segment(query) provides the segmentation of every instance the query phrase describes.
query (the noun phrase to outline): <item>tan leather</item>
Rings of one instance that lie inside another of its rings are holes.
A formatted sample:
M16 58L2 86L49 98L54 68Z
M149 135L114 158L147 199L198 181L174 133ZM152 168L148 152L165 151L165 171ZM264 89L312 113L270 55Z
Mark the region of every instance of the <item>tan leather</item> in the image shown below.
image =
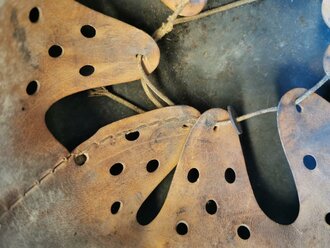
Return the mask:
M330 0L323 0L322 5L322 15L324 20L328 27L330 27Z
M207 0L191 0L188 4L183 10L180 14L180 15L185 16L192 16L197 14L201 12L205 6L207 2ZM181 0L160 0L171 9L174 11L179 4L180 4Z
M330 75L330 47L329 45L325 53L323 60L323 67L325 72L329 77Z
M0 76L0 135L2 141L0 145L0 214L22 196L33 180L37 179L41 173L59 163L60 159L69 155L65 148L55 140L46 127L45 122L45 113L52 104L58 100L74 93L96 87L132 81L140 78L137 62L136 54L143 54L147 67L150 72L157 67L159 60L159 48L152 38L140 30L112 18L91 10L72 0L47 1L35 0L21 2L13 0L7 0L1 8L0 13L0 63L1 67ZM96 28L96 35L92 38L86 38L81 33L81 27L88 24ZM58 45L62 47L63 53L60 57L54 58L50 56L48 50L52 45ZM80 68L86 65L92 65L95 69L94 75L86 76L80 75ZM27 87L31 81L37 81L39 87L33 95L27 95ZM39 11L39 18L37 22L30 22L30 11L36 7Z
M229 118L228 113L220 109L210 110L201 115L191 107L177 106L157 110L119 121L105 127L70 154L54 139L45 126L44 115L51 104L69 94L94 87L125 82L139 78L134 54L143 53L146 57L149 70L153 70L158 64L159 50L155 42L141 31L113 19L94 12L72 1L31 1L22 3L7 1L0 11L0 40L0 50L3 68L0 74L0 132L2 140L0 150L0 247L217 247L327 247L330 242L330 226L324 217L330 213L330 166L330 110L328 102L315 94L301 104L300 109L293 102L305 91L301 89L292 90L282 98L278 113L278 127L283 146L296 183L300 204L299 216L293 224L284 226L271 221L258 206L251 188L238 136L231 125L215 127L215 123ZM166 201L158 216L146 227L137 223L136 214L141 205L154 189L176 165L176 171ZM96 37L87 39L80 34L80 27L88 23L96 28ZM58 58L49 58L47 49L55 43L63 47L64 54ZM95 65L95 73L85 78L79 74L80 67L87 64ZM35 95L26 95L26 87L31 80L37 80L40 86ZM38 23L30 23L29 12L36 5L41 13ZM151 160L159 160L158 169L150 174L145 167ZM111 167L119 163L123 166L120 175L111 175ZM206 204L211 200L216 206L216 212L212 214L207 213ZM198 170L199 175L195 182L189 182L190 169ZM179 235L176 229L179 223L187 226L186 235ZM118 213L113 214L110 209L115 202L121 203ZM312 160L312 167L304 164L306 156ZM250 235L242 240L241 228ZM76 162L83 156L87 159L81 163Z
M5 247L83 247L109 247L131 246L134 239L141 236L142 227L134 220L131 228L127 221L135 217L135 211L143 201L159 183L177 164L187 136L193 124L200 114L194 108L178 106L153 111L113 123L103 128L90 139L78 147L72 156L59 165L55 165L46 172L44 177L10 210L4 213L0 221L1 226L0 239ZM110 209L115 200L123 201L122 211L116 216L112 215ZM146 166L149 161L155 159L159 160L159 168L153 173L147 172ZM123 172L117 176L110 175L110 168L117 163L122 163L124 167ZM85 164L81 166L76 165L75 157L84 153L88 158ZM133 132L139 132L138 139L129 141L125 135ZM122 232L114 233L117 228ZM122 239L124 231L126 237Z
M8 246L41 246L45 244L49 247L67 246L74 247L227 247L326 247L330 241L329 231L330 227L326 222L325 217L330 211L329 159L330 113L329 103L315 94L301 104L302 112L298 112L294 103L296 98L302 94L305 90L297 89L286 94L279 105L278 122L280 135L297 187L300 203L300 212L295 222L290 225L279 225L268 218L259 207L253 194L240 145L239 139L234 128L230 124L214 128L217 121L228 120L228 113L220 109L209 110L198 119L199 113L192 108L176 106L153 111L114 123L102 129L92 138L77 148L74 155L52 171L1 219L0 239ZM142 226L136 220L137 211L148 196L177 163L177 168L165 203L158 216L148 225ZM312 155L317 161L316 168L309 170L304 164L305 155ZM159 160L159 168L153 173L146 172L146 164L153 159ZM109 173L110 168L117 163L123 163L123 171L118 175L114 176ZM74 157L84 153L88 159L84 165L76 166ZM206 210L206 205L210 200L215 202L217 207L215 214L209 214ZM178 234L176 228L179 223L184 223L188 227L186 235ZM125 138L125 134L136 131L140 133L136 140L130 141ZM189 181L190 169L197 169L200 176L194 181ZM116 214L111 214L111 207L114 202L120 202L121 206ZM249 235L245 237L240 231L243 227ZM236 176L227 177L228 168Z

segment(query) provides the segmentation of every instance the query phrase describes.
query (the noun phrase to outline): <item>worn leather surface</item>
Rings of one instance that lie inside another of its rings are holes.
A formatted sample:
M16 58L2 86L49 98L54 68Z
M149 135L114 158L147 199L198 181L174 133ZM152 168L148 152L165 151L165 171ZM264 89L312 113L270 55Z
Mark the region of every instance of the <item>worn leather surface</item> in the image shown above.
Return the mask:
M140 31L112 19L93 12L73 2L59 1L55 3L36 1L20 4L8 0L1 10L0 29L5 35L0 36L2 59L6 65L0 75L1 88L0 99L1 126L0 179L0 247L119 247L126 246L151 247L155 246L182 247L192 246L207 247L326 247L329 243L329 226L325 221L325 216L329 211L329 138L330 134L329 103L315 94L301 105L302 113L297 112L294 101L304 90L294 90L285 95L279 107L278 122L281 139L299 192L300 210L298 218L292 225L285 226L277 224L267 218L256 203L249 181L238 137L231 125L214 129L215 122L229 117L226 111L218 109L208 111L199 118L199 113L192 108L179 106L155 111L120 121L104 128L70 154L55 140L45 127L44 114L50 104L68 94L102 85L120 83L138 78L133 54L142 52L158 61L158 48L151 39ZM178 164L168 197L162 210L153 222L145 227L136 222L136 212L157 184ZM84 18L93 19L99 36L98 25L102 28L114 25L112 42L124 35L132 34L129 45L133 48L121 53L100 39L94 47L87 41L79 38L81 25L85 24ZM48 57L48 47L55 42L64 47L64 55L56 59ZM96 72L90 77L84 78L79 75L79 68L87 62L95 64ZM31 24L28 19L28 11L36 5L41 9L40 23ZM26 96L26 85L32 80L38 80L40 88L36 95ZM308 170L302 161L305 155L312 155L317 161L316 169ZM205 203L213 199L218 205L217 214L209 215L205 210ZM160 167L153 173L148 173L145 169L147 162L154 159L160 160ZM48 16L67 10L69 19L64 20L55 14L51 19L57 20L46 30ZM248 227L251 237L244 241L236 234L239 226ZM199 180L195 183L188 182L187 175L191 168L199 169ZM124 169L120 175L112 176L108 170L116 163L123 163ZM177 235L176 226L181 220L188 224L188 234ZM236 175L235 183L229 184L224 175L227 168L232 168ZM116 215L111 214L110 208L114 201L122 201L122 206ZM74 158L85 153L88 159L84 165L78 167ZM78 22L73 36L69 39L69 27L62 29L66 23L71 24ZM127 140L126 133L139 131L139 137L133 141ZM114 67L110 66L109 54L115 57ZM99 51L94 53L85 53L92 48ZM130 67L126 74L121 71Z
M180 15L185 16L192 16L197 14L202 11L205 6L207 2L207 0L191 0L183 10L180 14ZM162 0L162 2L168 6L168 7L174 11L177 7L180 4L181 0Z
M57 164L61 163L70 153L51 135L45 124L45 113L53 103L64 97L80 91L101 86L128 82L140 78L135 54L144 54L147 68L150 72L157 67L159 59L159 50L157 44L145 33L133 27L87 8L72 0L48 1L31 1L21 2L9 0L2 5L0 12L0 63L1 67L0 76L0 135L2 141L0 145L0 215L22 196L33 181L41 177L43 172ZM81 27L86 24L91 25L96 29L96 36L92 38L85 38L80 31ZM48 53L49 48L54 45L62 46L63 54L57 58L50 57ZM95 73L87 77L80 75L79 70L85 65L92 65L95 69ZM33 95L27 95L27 87L32 80L38 82L39 87ZM39 20L35 23L31 22L29 18L30 12L36 6L39 10Z
M120 247L121 245L130 246L134 237L143 238L143 228L138 225L136 221L132 221L130 226L124 226L117 235L115 230L124 224L136 214L135 210L167 174L176 166L187 136L191 127L200 114L194 108L178 106L153 111L116 122L103 128L89 140L79 146L70 157L61 164L50 169L42 180L30 190L28 194L17 203L11 210L6 212L0 220L1 226L0 233L1 247ZM110 175L109 169L116 163L122 163L124 167L123 173L117 176ZM123 203L122 211L116 216L112 215L110 211L112 203L118 200ZM146 166L149 161L155 159L159 160L159 167L155 173L147 173ZM85 164L77 167L74 157L80 154L85 154L88 158ZM139 131L139 136L135 141L126 140L125 134Z
M330 1L328 0L323 0L322 3L322 15L324 20L328 27L330 27Z
M284 96L279 104L278 121L279 133L296 183L300 204L300 210L297 219L290 225L281 225L274 222L265 215L256 202L249 180L239 140L235 130L230 124L215 128L216 122L229 119L228 113L220 109L213 109L206 112L198 118L199 113L192 108L177 106L154 111L117 122L102 129L93 137L78 147L72 156L48 175L9 211L2 217L0 237L5 247L43 247L46 243L48 247L79 247L83 246L104 247L247 247L326 247L330 240L329 232L330 228L324 217L329 213L329 160L330 112L329 103L315 94L301 104L302 111L298 112L294 102L305 90L295 89ZM137 222L136 215L142 204L153 190L172 169L177 166L171 186L163 208L150 224L143 226ZM312 155L317 161L316 168L309 170L304 164L305 155ZM146 172L146 164L153 159L159 160L159 168L153 173ZM116 163L123 163L124 169L119 175L113 176L108 170ZM78 167L74 161L74 157L84 153L88 159L84 165ZM206 204L211 200L216 203L216 212L210 215L206 210ZM179 223L185 223L188 229L185 235L178 234L176 228ZM126 140L125 133L139 131L139 137L133 141ZM189 175L190 169L197 169L199 173L197 180L190 182ZM116 214L111 213L111 207L114 202L120 202L121 206ZM247 229L249 234L244 240L238 230L243 227ZM227 178L227 169L234 170L234 179Z

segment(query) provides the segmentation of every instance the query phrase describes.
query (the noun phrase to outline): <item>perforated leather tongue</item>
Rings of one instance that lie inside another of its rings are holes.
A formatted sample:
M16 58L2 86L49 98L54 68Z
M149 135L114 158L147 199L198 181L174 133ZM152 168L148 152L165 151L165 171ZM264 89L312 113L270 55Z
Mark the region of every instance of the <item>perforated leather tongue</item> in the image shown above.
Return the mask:
M205 6L207 2L207 0L191 0L183 10L180 14L180 15L185 16L192 16L197 14L202 11ZM179 4L180 4L182 0L162 0L162 2L168 6L168 7L174 11Z
M0 73L0 134L2 138L0 145L0 247L9 247L170 247L327 247L330 242L330 166L330 109L327 101L314 94L297 107L293 102L305 91L301 89L292 90L282 98L278 113L278 127L282 143L296 183L300 204L299 215L293 224L284 226L271 221L259 208L252 191L238 137L233 127L225 124L215 128L215 123L229 118L227 111L219 109L209 110L201 116L194 108L179 106L157 110L114 123L102 129L90 139L77 148L72 156L51 136L44 123L45 112L55 101L73 93L95 87L131 81L139 78L135 55L143 53L148 70L152 71L158 64L159 50L154 41L141 31L86 8L73 1L60 0L56 1L7 1L0 11L0 48L2 69ZM142 225L137 222L137 213L146 199L176 165L176 170L168 195L160 212L149 224Z
M327 101L318 95L314 94L305 100L299 105L294 104L295 100L306 91L303 89L294 89L286 94L282 99L279 106L278 123L281 140L295 180L300 202L300 208L299 215L294 225L300 236L301 246L310 247L327 247L330 242L330 180L330 109L330 105Z
M96 87L132 81L141 78L137 65L136 53L144 55L146 67L150 72L155 69L159 61L159 49L153 39L143 32L133 27L87 8L72 0L45 1L39 0L23 1L7 0L1 8L0 13L0 63L1 67L0 76L0 134L2 142L0 144L0 214L17 201L25 192L31 181L41 177L42 172L61 162L60 158L68 156L68 152L53 137L47 129L44 121L46 112L53 103L64 97L77 92Z
M178 106L153 111L125 119L106 126L90 139L78 147L74 155L61 164L49 170L41 180L39 184L33 186L25 196L11 210L6 212L0 220L1 227L0 234L0 240L5 247L43 246L50 247L109 247L131 246L134 240L143 238L142 234L146 229L139 225L136 220L136 212L144 200L159 183L177 164L183 147L192 125L196 122L199 114L194 108ZM147 166L153 163L152 170Z
M143 233L139 230L140 239L137 238L129 244L138 244L142 247L267 247L326 247L330 240L329 211L329 195L330 191L329 174L329 144L330 131L329 120L329 104L319 96L314 95L303 106L303 117L296 110L294 102L296 98L302 94L303 90L295 90L284 96L279 107L279 127L282 141L297 183L300 200L300 214L294 223L286 226L277 224L268 218L259 207L256 201L251 188L240 145L239 139L233 127L229 126L221 126L214 129L215 122L229 118L225 110L210 110L202 115L191 131L176 170L170 190L164 206L160 213L152 223L145 228ZM312 154L317 160L318 168L311 173L303 164L305 154ZM116 235L123 239L120 235L125 233L115 229ZM134 220L127 220L128 224Z
M284 247L327 247L330 241L329 209L330 173L328 163L329 159L330 113L329 102L314 94L299 107L294 104L296 98L305 91L298 89L285 94L279 106L278 122L281 139L296 182L300 203L300 214L292 225L279 225L268 218L258 206L252 191L238 137L234 128L230 125L214 126L219 121L230 118L226 111L219 109L209 110L198 119L198 112L188 107L172 107L154 111L112 124L102 129L92 138L77 149L75 158L71 158L43 180L40 186L36 187L9 212L1 220L2 229L0 239L10 246L20 246L25 243L32 245L62 246L78 247L82 245L102 247ZM165 203L159 213L150 224L140 225L136 218L137 213L146 198L172 169L177 163L177 168ZM157 160L156 170L148 171L148 163ZM77 166L79 156L84 156L85 160Z

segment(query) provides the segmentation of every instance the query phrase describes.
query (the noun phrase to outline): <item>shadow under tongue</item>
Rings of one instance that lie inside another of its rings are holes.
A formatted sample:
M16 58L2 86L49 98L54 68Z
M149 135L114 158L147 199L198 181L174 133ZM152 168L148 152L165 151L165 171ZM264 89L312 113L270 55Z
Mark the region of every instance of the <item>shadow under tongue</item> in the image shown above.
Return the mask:
M160 183L151 193L148 197L143 203L139 209L136 216L137 221L140 225L144 225L144 226L149 224L156 218L163 206L167 197L168 193L176 168L176 166Z

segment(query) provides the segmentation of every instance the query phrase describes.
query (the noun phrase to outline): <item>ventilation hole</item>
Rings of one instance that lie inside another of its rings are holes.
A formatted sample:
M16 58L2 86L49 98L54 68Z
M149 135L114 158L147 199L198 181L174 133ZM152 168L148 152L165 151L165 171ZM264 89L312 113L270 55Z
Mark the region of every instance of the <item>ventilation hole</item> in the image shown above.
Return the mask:
M214 126L213 129L213 131L217 131L218 130L218 126Z
M26 110L25 107L22 107L21 110L24 111Z
M159 184L150 194L142 204L137 213L136 218L136 219L139 224L144 226L150 224L157 216L161 210L164 204L175 172L176 166Z
M183 128L185 129L189 127L187 124L183 124L182 127Z
M325 216L325 220L328 225L330 225L330 213L329 213Z
M191 169L188 173L188 174L187 178L189 182L194 183L199 179L199 171L195 168Z
M94 73L95 69L92 65L86 65L82 67L81 68L79 72L82 76L87 76L85 77L92 75Z
M238 235L241 239L246 240L250 238L250 232L248 228L249 227L247 227L243 225L242 225L237 229L237 233Z
M225 172L225 180L229 183L231 184L235 182L236 176L235 172L232 168L228 168Z
M115 215L116 214L118 213L120 209L122 204L120 203L122 202L117 201L113 203L111 207L111 213Z
M38 92L39 86L39 85L37 81L31 81L28 85L26 89L26 93L31 96L32 95L36 94Z
M122 173L122 172L124 168L123 164L119 163L114 164L112 167L111 167L109 171L111 175L116 176L117 176Z
M140 135L141 134L137 131L133 132L132 132L125 134L125 138L129 141L134 141L138 139Z
M54 45L50 47L48 52L50 57L57 58L61 56L63 52L63 50L61 46L57 45Z
M210 200L206 203L205 208L208 214L213 215L217 212L218 206L217 208L217 204L214 200Z
M157 169L159 165L159 161L157 160L152 160L150 161L149 161L146 167L146 168L149 173L151 173L157 170Z
M87 156L84 154L83 154L76 156L74 159L74 160L76 164L76 165L81 166L85 164L87 160Z
M301 113L302 111L302 107L300 105L296 104L296 109L298 113Z
M32 8L29 14L29 19L31 22L32 23L37 23L39 19L40 15L40 12L38 8L37 7L33 7L35 8Z
M180 235L186 235L188 232L188 225L184 222L182 221L178 223L176 227L176 232Z
M90 25L86 25L82 26L81 30L81 34L85 37L87 38L91 38L95 37L96 33L96 32L95 28Z
M310 170L314 170L315 169L317 164L316 160L313 156L309 155L306 155L305 157L304 155L303 162L306 168Z

